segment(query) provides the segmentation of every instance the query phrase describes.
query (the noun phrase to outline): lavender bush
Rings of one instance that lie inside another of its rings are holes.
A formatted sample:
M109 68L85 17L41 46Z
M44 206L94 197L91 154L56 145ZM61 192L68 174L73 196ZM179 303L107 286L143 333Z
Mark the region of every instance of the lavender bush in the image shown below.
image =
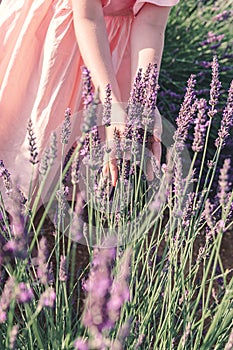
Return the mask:
M144 75L139 71L132 91L127 110L128 116L124 137L115 129L113 146L118 167L118 181L116 187L112 188L109 176L103 176L101 169L105 154L110 151L100 139L97 126L98 94L92 94L90 73L84 68L84 84L83 93L85 118L82 127L82 134L65 157L65 148L71 135L72 113L67 108L60 136L53 132L48 146L39 164L41 183L37 194L42 194L47 178L58 158L58 144L61 140L61 161L58 179L38 221L37 216L38 196L26 198L20 190L20 186L11 182L11 175L4 165L4 159L0 164L0 175L12 204L7 212L1 196L0 207L0 329L0 345L5 349L214 349L232 349L233 306L233 272L223 266L220 250L223 237L232 227L233 193L229 175L231 160L226 158L220 171L215 201L210 196L216 171L223 146L227 140L233 117L232 94L233 82L231 82L216 141L216 150L211 160L208 156L207 148L220 94L217 56L212 63L212 79L209 99L199 98L196 89L196 77L192 74L188 81L184 98L177 116L177 129L173 136L173 144L167 150L166 162L159 169L149 150L150 134L155 111L158 86L156 66L150 65ZM184 157L189 128L194 127L193 156L186 172ZM29 160L34 168L38 164L36 145L33 132L33 125L29 121ZM108 127L111 123L111 92L108 85L103 113L104 124ZM82 246L89 255L89 263L84 266L77 265L77 257ZM145 175L148 156L154 170L154 180L147 181ZM201 160L200 172L196 174L195 163L199 156ZM204 165L208 158L208 170L205 174Z
M233 75L233 63L232 19L233 14L231 1L216 0L198 1L183 1L181 0L177 6L173 8L169 17L169 22L167 28L165 42L165 47L160 75L160 85L162 90L159 95L158 104L161 113L168 118L171 123L174 123L182 100L185 92L184 88L186 80L191 73L195 74L198 78L196 90L198 97L208 99L211 63L213 55L217 55L219 61L222 86L221 89L221 97L217 108L218 112L214 124L211 129L207 153L209 158L212 158L215 151L214 142L217 136L217 131L220 124L222 112L227 95L229 80ZM232 157L232 136L223 150L223 155L227 157ZM187 143L192 153L193 130L191 130ZM222 156L219 164L223 164L224 157ZM197 161L196 168L200 165Z

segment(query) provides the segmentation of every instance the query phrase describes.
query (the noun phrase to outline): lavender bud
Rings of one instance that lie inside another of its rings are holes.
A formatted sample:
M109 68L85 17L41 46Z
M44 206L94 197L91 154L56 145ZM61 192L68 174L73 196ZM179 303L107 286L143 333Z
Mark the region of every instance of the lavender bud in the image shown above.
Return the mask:
M216 113L215 106L217 105L219 96L220 94L221 83L219 80L219 65L218 61L217 56L215 56L213 57L212 68L212 80L210 86L210 98L209 103L212 108L211 109L208 114L210 116L208 117L213 117Z
M66 282L68 277L67 274L67 260L66 256L61 255L60 260L59 278L59 280L62 282Z
M28 131L29 148L30 154L30 162L34 165L38 163L39 162L38 157L38 153L36 143L36 138L34 133L33 128L32 120L30 118L29 120L27 129Z
M233 80L228 91L228 98L227 103L223 111L223 116L222 116L220 129L218 132L218 137L215 142L216 147L219 147L220 145L224 146L226 142L226 140L229 135L229 131L233 124Z
M61 135L61 143L64 144L68 144L69 138L71 134L71 109L69 108L67 108L65 112L65 118L62 126Z
M192 148L193 151L195 152L199 152L203 149L204 143L205 134L208 123L206 120L206 115L207 103L205 99L199 99L201 100L197 102L197 109L198 111L196 121L195 119L194 138Z
M47 261L48 255L47 245L46 238L44 237L42 237L39 242L38 255L36 260L37 268L37 275L40 280L42 284L46 285L48 282L48 265Z
M26 283L20 282L22 283L19 283L16 289L16 300L21 303L27 303L33 300L34 299L34 295L32 289L25 284Z
M186 91L184 98L184 100L181 106L178 117L176 120L177 126L177 130L175 131L174 138L175 142L181 146L181 148L183 144L187 137L188 131L188 129L193 120L193 116L196 110L196 94L194 90L195 85L196 83L195 76L191 75L188 81Z
M14 293L16 286L16 282L14 277L9 277L6 283L5 284L3 291L0 298L0 323L4 323L6 321L7 317L7 311L9 307L11 302L16 294Z
M82 73L83 83L82 94L84 107L86 110L88 106L93 100L93 96L91 79L90 72L87 68L88 67L83 66L82 69Z
M11 175L10 174L8 170L6 169L2 160L0 160L0 178L4 179L3 180L4 185L6 190L6 193L9 194L12 189Z
M110 126L111 124L111 110L112 106L111 101L112 101L111 94L111 88L110 84L107 84L106 89L106 95L103 107L103 124L106 126Z
M229 186L230 184L228 181L228 173L230 169L231 161L230 159L225 159L224 162L222 169L220 171L219 179L218 183L219 185L219 189L218 193L219 203L223 206L225 206L227 203L227 194L229 190Z

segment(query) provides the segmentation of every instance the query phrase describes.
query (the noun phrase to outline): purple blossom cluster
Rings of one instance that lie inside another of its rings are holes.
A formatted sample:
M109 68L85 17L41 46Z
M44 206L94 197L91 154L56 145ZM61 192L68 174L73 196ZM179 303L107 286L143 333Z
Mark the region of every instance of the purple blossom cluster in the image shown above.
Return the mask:
M116 254L116 248L95 248L93 255L92 266L89 277L84 286L88 294L86 299L82 322L89 330L91 336L97 349L102 349L106 344L107 339L103 336L103 331L112 329L120 316L121 309L125 302L129 301L130 297L128 282L131 251L129 248L124 253L119 264L119 270L115 278L112 277L112 269Z
M218 102L218 100L220 93L221 83L219 79L219 65L218 61L217 56L215 56L213 57L212 68L212 78L210 86L210 98L209 103L212 108L211 109L208 113L209 117L213 117L217 112L215 108Z
M222 119L221 120L221 124L220 128L218 132L218 136L215 142L216 147L220 146L220 143L223 147L226 143L226 141L229 135L230 128L233 126L233 80L230 85L230 87L228 91L228 96L227 103L223 111Z
M199 152L203 149L204 143L205 134L208 123L206 114L207 108L207 103L205 99L199 99L201 100L197 102L197 108L198 114L197 112L197 117L194 122L195 123L194 134L194 138L192 148L194 152Z
M223 166L220 171L219 182L219 190L218 194L219 202L223 207L225 207L227 203L227 196L229 189L230 191L230 186L231 184L229 182L228 173L230 169L231 164L231 160L229 159L225 159L224 162Z
M45 237L42 237L39 242L38 253L37 257L34 261L34 263L37 267L37 276L42 284L47 285L49 280L48 277L48 255L47 242Z
M9 308L12 301L14 300L20 303L28 303L34 299L34 295L32 290L26 283L22 282L18 284L17 283L15 278L13 277L9 277L4 286L4 288L0 298L0 323L4 323L7 319L7 312Z
M215 21L219 22L224 21L228 19L233 15L233 11L231 10L224 10L224 11L216 15L211 19L214 21Z
M49 145L45 150L43 153L42 157L39 164L39 170L40 174L44 176L47 172L49 168L53 165L55 160L57 156L57 135L54 131L50 136L50 140Z
M61 143L64 144L68 144L69 138L71 134L71 109L69 108L67 108L65 112L65 118L62 126L61 135Z
M38 158L38 154L36 142L36 137L33 130L33 124L31 119L29 119L27 130L28 130L29 149L30 155L30 162L34 165L38 163L39 162Z
M207 33L207 39L201 42L200 45L202 46L214 43L215 42L221 42L225 36L226 35L222 34L217 35L211 31Z
M177 126L177 130L176 130L174 135L174 139L178 146L178 148L182 149L184 143L187 138L188 133L188 129L190 125L193 121L193 117L196 111L196 94L194 88L196 83L195 76L191 75L187 83L187 87L183 102L180 109L179 114L176 120Z
M53 308L56 300L56 294L54 288L50 287L46 287L48 288L40 295L40 298L38 304L38 308L39 310L45 307L49 308Z

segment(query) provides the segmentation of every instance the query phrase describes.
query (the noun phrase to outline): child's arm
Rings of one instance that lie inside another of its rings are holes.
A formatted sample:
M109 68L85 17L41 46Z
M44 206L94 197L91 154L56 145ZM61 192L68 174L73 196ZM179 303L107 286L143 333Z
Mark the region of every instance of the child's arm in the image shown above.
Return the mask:
M164 35L169 14L170 10L170 7L165 7L157 6L153 4L146 3L142 8L135 18L132 26L131 39L131 69L132 83L137 72L139 68L145 69L149 63L157 63L158 69L159 71L163 51L164 41Z
M159 71L160 67L164 43L164 34L170 10L170 7L162 7L152 4L146 3L142 8L136 17L132 26L131 39L131 75L132 79L131 84L133 84L135 76L139 68L145 70L149 63L156 63ZM151 146L151 150L157 160L160 164L161 154L161 145L157 141L161 139L162 127L161 118L158 109L155 114L155 121L153 133L154 135L154 141ZM153 170L149 161L147 164L147 176L150 181L153 177Z
M119 87L116 78L112 62L110 50L102 6L100 0L72 0L73 13L75 32L80 51L85 64L91 72L94 85L100 89L100 95L102 102L105 96L105 88L108 83L111 83L113 101L120 101L121 99Z
M101 0L72 0L73 14L75 31L79 49L85 64L88 68L90 70L94 85L100 89L100 98L103 103L105 96L105 89L107 84L110 83L112 92L112 100L113 104L112 109L112 123L110 127L106 128L106 139L108 140L108 144L112 147L113 136L114 128L117 127L120 132L123 133L125 125L125 112L121 104L121 99L120 90L117 81L112 62L111 54L102 7ZM104 164L103 173L106 174L110 172L112 178L112 182L115 187L118 175L118 174L115 156L113 151L108 162Z

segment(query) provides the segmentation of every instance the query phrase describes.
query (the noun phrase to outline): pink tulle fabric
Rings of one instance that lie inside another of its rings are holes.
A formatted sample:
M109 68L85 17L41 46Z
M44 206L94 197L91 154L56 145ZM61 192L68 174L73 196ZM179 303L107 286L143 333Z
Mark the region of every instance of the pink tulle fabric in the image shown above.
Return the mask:
M76 119L75 123L78 136L81 121L81 117L76 112L81 109L81 67L83 63L75 37L71 2L67 0L4 0L0 6L0 121L0 156L6 167L19 183L23 191L27 194L32 171L32 166L29 160L28 140L27 127L29 118L31 118L35 134L40 159L52 132L58 129L64 119L65 108L70 107ZM129 72L130 59L129 38L132 21L146 1L139 0L135 1L129 0L103 0L102 3L114 67L122 91L130 81ZM148 0L147 2L161 6L174 6L179 0ZM36 164L33 177L36 179L38 171ZM0 187L2 191L2 182Z

